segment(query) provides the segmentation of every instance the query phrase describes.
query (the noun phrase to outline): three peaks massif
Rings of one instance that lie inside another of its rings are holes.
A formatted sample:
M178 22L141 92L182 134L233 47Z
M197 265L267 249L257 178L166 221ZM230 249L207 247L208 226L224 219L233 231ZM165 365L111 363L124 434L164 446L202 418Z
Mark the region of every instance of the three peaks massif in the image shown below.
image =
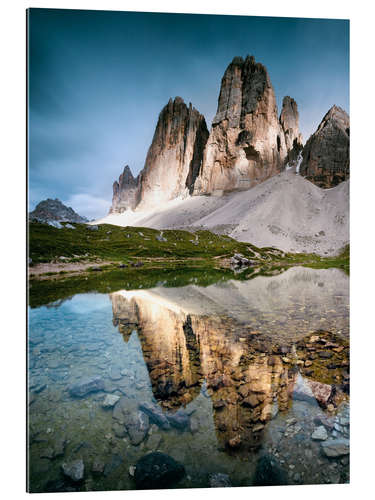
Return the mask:
M144 168L135 179L128 165L113 186L113 198L110 213L122 213L129 209L157 209L163 202L195 195L218 195L229 192L249 189L286 169L292 168L321 188L332 188L349 177L349 118L346 112L334 105L324 117L317 130L303 147L302 136L299 130L299 115L296 101L288 96L284 97L280 117L278 113L274 91L266 68L251 56L235 57L226 70L222 79L217 111L209 133L204 117L190 103L188 107L180 96L170 100L160 113L153 139L146 158Z
M296 101L288 96L284 97L279 117L274 91L266 68L251 56L234 58L227 68L222 79L217 110L209 132L204 116L190 104L186 105L180 96L170 100L160 113L151 145L148 151L143 169L135 179L128 165L113 186L113 199L109 214L94 223L167 229L179 228L191 231L204 228L216 233L229 235L239 241L252 243L260 247L273 246L281 250L333 255L341 250L349 241L349 151L350 133L349 115L336 105L326 113L316 131L304 145L299 128L299 115ZM41 220L39 206L29 215ZM54 220L60 216L54 212Z

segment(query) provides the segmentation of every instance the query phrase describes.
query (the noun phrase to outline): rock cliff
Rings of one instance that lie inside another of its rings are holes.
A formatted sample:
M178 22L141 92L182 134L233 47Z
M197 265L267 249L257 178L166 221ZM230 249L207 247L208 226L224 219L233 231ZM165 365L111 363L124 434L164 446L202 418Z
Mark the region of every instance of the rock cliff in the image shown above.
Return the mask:
M168 103L161 111L152 142L147 155L144 168L140 174L139 189L139 206L148 208L178 197L186 197L193 191L196 178L202 162L203 152L209 134L204 117L189 103L189 108L179 96L174 99L170 99Z
M300 154L303 148L302 135L299 131L299 116L297 104L295 100L289 96L285 96L282 105L282 110L280 116L280 123L284 132L284 134L287 151L286 163L291 167L295 167L297 163Z
M203 163L194 187L194 194L209 194L217 192L251 188L255 185L280 172L284 167L288 152L293 147L294 139L301 140L298 128L298 113L295 101L288 97L284 99L284 107L279 121L274 91L266 68L261 63L256 63L254 57L247 56L245 60L240 57L235 57L226 70L222 79L217 111L204 153Z
M349 169L350 123L348 114L341 108L334 105L326 114L315 133L310 137L305 146L302 153L303 159L300 168L300 174L318 186L324 188L330 188L335 186L349 177Z
M47 223L52 221L65 222L86 223L88 219L77 214L72 208L65 205L58 199L47 199L42 201L37 205L33 211L29 213L29 218L41 222Z
M124 167L123 173L120 175L119 180L114 182L113 187L113 192L112 205L110 209L110 213L121 213L128 209L134 209L137 203L139 190L138 177L135 179L128 165Z

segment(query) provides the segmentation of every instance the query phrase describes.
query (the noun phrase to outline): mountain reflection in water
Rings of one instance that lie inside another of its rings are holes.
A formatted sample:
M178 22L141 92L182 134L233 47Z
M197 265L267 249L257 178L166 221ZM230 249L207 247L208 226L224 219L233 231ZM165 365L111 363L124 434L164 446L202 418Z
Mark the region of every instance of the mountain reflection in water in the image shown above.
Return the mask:
M236 486L257 484L256 473L265 455L276 461L288 484L335 483L349 481L348 450L334 458L325 456L322 449L324 442L311 437L318 427L327 441L349 442L349 276L337 269L317 270L294 267L282 274L271 277L257 277L249 281L230 281L204 287L189 285L184 287L123 290L108 294L77 294L67 301L31 309L29 315L29 475L31 491L77 491L107 489L134 489L136 485L129 471L145 453L157 450L168 454L185 465L186 475L175 487L207 487L215 473L227 474ZM84 480L72 483L62 472L62 465L73 463L82 458L85 467ZM108 395L114 400L113 407L102 407ZM78 396L71 390L78 385L81 392Z
M329 391L326 385L331 384L333 388L325 399L317 396L323 406L345 399L348 388L344 378L348 364L348 310L347 277L339 270L310 271L296 268L274 278L260 278L246 282L233 282L201 288L193 285L181 288L158 288L150 290L122 291L111 293L113 320L126 342L133 331L137 331L150 378L154 396L164 409L174 411L186 405L199 395L203 387L212 400L215 426L220 443L233 453L245 452L261 444L266 423L276 413L287 409L299 376L297 395L314 398L314 392ZM332 351L332 357L321 358L314 353L331 345L339 352Z

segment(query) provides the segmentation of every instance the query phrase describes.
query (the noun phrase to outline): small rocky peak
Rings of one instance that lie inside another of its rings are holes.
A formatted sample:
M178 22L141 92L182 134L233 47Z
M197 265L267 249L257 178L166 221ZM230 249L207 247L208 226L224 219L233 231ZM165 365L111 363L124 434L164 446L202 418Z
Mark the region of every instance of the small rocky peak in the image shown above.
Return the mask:
M321 131L324 128L329 124L335 125L345 132L348 136L350 132L350 119L348 114L340 106L333 105L325 115L322 120L317 130L317 132Z
M53 199L49 198L38 203L34 210L29 214L30 219L38 221L47 223L51 221L84 223L88 221L88 219L77 214L72 208L65 205L57 198Z
M128 186L134 187L136 184L136 180L133 175L129 166L127 164L124 168L123 173L120 175L119 180L119 187L121 188L130 187Z

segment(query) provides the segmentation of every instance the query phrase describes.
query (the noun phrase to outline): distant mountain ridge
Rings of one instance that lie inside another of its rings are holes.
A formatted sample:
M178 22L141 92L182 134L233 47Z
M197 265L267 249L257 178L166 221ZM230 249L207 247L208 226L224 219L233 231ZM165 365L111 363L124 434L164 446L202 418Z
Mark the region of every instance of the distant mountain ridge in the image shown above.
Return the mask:
M38 204L33 211L29 213L29 218L41 222L48 223L53 221L60 222L67 222L84 223L88 222L88 219L77 214L72 208L65 205L58 199L49 199L49 198L38 203Z

